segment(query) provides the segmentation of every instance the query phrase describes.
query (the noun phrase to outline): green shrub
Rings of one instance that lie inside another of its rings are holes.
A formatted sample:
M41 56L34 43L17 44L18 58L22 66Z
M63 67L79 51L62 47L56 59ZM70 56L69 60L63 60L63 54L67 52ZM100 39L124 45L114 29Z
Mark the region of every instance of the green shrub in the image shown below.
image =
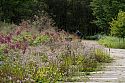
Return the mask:
M110 23L111 27L111 35L118 37L124 38L125 36L125 12L122 11L121 10L118 14L117 18L113 19L114 20Z
M43 67L38 69L38 72L37 70L35 77L34 75L34 80L38 83L51 83L49 82L55 83L60 79L62 79L62 76L60 72L59 72L57 67L55 66L50 66L48 67Z
M89 36L85 36L85 39L90 40L97 40L101 38L101 35L97 34L98 35Z
M19 80L20 81L24 80L27 76L24 68L22 67L18 64L11 64L3 62L5 63L1 65L0 68L0 74L1 82L10 82L8 83L13 82L17 82Z
M0 47L0 61L3 61L5 58L4 50L8 47L4 44L1 44Z
M39 37L38 35L34 41L33 41L31 45L37 45L41 43L45 42L49 40L49 37L46 35L39 35Z
M34 46L36 46L44 42L49 41L49 36L45 35L42 35L40 34L33 38L33 34L29 32L24 32L19 35L13 37L13 41L16 42L20 42L18 41L24 42L22 41L27 41L29 45Z

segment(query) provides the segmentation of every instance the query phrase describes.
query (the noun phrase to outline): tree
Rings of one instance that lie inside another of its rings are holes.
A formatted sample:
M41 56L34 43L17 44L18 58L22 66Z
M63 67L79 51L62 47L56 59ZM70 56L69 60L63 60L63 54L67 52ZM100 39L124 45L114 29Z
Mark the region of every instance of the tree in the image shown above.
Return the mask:
M114 19L113 20L110 24L111 26L111 35L118 37L124 38L125 36L125 12L121 11L117 14L119 15Z
M22 19L26 19L24 20L32 18L34 15L38 15L41 11L40 9L42 9L41 5L43 5L41 2L39 6L39 4L38 0L0 0L0 7L1 11L0 14L2 13L2 15L0 15L0 16L1 20L0 18L1 21L10 22L18 23L21 22ZM39 0L41 1L43 0Z
M95 32L93 24L91 22L93 19L94 18L92 14L92 11L89 5L90 5L90 1L92 0L50 0L52 1L48 0L45 0L45 2L48 6L48 9L46 10L51 17L53 18L56 23L56 25L60 28L62 28L67 31L74 32L77 30L81 30L79 31L86 33L84 34L88 34L92 32L93 33Z
M92 16L92 11L89 5L90 5L91 0L0 0L0 15L1 21L18 23L21 22L22 19L26 20L28 19L33 20L33 17L34 15L39 16L45 12L47 12L50 17L54 20L56 26L58 26L60 28L70 32L75 32L76 30L80 30L80 31L85 33L86 35L91 34L91 35L95 33L96 31L95 25L92 23L91 22L94 18L93 14Z
M93 11L93 15L97 18L94 20L94 23L98 26L100 30L106 34L107 34L110 32L109 25L110 27L109 22L113 21L112 20L112 18L113 18L118 14L119 10L123 10L124 12L125 8L125 1L123 0L92 0L91 5Z

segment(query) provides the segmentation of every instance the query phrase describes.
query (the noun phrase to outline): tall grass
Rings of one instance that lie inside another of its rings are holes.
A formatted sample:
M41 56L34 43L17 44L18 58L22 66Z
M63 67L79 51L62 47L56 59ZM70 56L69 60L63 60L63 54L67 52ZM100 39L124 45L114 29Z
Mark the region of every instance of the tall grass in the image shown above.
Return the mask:
M106 37L102 37L98 42L102 45L106 46L107 47L114 48L118 48L125 49L125 39L116 37L108 36L104 36Z
M16 25L8 23L2 22L0 20L0 31L6 33L10 32L10 30L11 32L13 28L14 29Z

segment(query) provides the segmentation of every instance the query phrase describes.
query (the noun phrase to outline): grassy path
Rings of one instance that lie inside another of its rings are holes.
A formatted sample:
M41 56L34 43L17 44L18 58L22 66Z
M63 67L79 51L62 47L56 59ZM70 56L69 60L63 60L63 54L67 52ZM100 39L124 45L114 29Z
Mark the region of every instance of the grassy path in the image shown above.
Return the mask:
M104 65L104 69L100 71L95 72L91 72L89 76L87 76L87 78L86 82L85 81L83 82L79 82L78 81L85 80L84 78L86 77L81 75L80 76L76 76L75 78L77 81L78 82L67 82L65 83L125 83L125 49L113 49L105 48L105 50L109 52L111 57L114 59L112 63L108 63ZM94 45L96 47L101 46L95 41L83 41L82 42L86 44L84 45L92 45L92 46Z

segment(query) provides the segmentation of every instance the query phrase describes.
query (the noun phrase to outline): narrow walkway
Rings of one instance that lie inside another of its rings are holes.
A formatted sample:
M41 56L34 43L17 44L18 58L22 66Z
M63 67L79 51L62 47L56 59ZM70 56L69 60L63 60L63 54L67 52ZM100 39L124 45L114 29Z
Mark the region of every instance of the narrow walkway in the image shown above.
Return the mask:
M100 71L94 72L91 73L90 76L87 76L89 80L86 82L65 82L68 83L125 83L125 49L113 49L105 48L110 54L111 58L112 56L114 60L112 63L105 64L105 68L104 69ZM98 46L97 42L93 41L83 41L89 44L96 45ZM85 77L83 76L77 78L81 78L81 79Z

